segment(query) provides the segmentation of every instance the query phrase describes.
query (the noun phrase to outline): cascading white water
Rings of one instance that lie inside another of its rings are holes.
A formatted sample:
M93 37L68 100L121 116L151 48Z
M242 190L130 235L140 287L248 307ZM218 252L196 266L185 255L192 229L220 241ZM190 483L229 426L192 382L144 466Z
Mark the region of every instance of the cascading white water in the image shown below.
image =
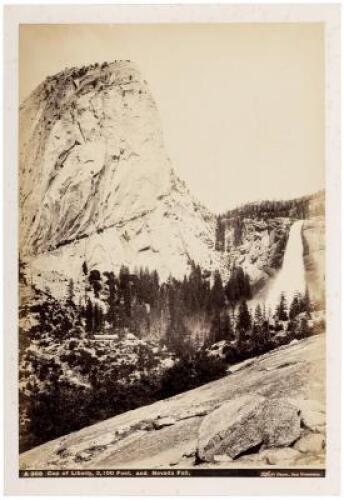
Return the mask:
M289 238L287 244L281 269L276 276L253 300L251 305L254 306L258 303L264 304L267 311L270 309L272 313L275 311L276 307L280 300L281 294L284 293L288 306L296 293L304 294L306 288L304 264L303 259L303 253L302 232L303 221L301 220L293 223L290 229Z

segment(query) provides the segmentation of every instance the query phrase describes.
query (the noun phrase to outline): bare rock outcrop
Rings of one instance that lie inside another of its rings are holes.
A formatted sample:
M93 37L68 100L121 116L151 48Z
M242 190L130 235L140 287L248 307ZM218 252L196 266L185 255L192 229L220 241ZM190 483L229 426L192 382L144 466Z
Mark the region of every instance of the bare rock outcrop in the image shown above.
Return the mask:
M310 433L305 435L300 439L296 443L294 447L295 449L300 451L304 453L322 453L325 447L325 443L324 436L319 433Z
M251 450L258 449L263 446L272 447L288 446L299 438L301 434L301 422L299 409L292 403L285 399L268 399L258 396L251 395L242 397L224 404L212 413L205 417L199 430L198 454L201 460L212 461L215 455L228 455L233 459Z
M20 455L20 469L87 469L104 468L111 469L132 468L235 468L265 466L304 466L325 467L325 401L324 382L325 335L319 335L301 341L296 344L284 346L242 364L228 376L179 395L108 419L32 449ZM199 458L200 436L208 437L202 441L204 447L216 433L219 437L215 450L207 450L212 459L205 461ZM230 422L229 415L237 439L227 436L233 458L228 453L227 448L221 451L221 430L224 436ZM159 427L161 423L170 424Z
M82 278L81 267L85 260L89 269L110 270L119 268L121 264L158 270L160 276L166 278L170 273L180 278L188 271L190 258L207 269L216 258L214 248L215 217L192 197L184 182L177 177L164 146L158 110L148 86L134 63L130 61L115 61L109 64L67 69L46 79L25 101L20 108L20 253L31 265L32 280L42 289L48 284L54 296L65 294L65 287L58 287L68 269L68 278L72 277L76 283Z
M325 218L322 216L318 216L307 220L304 222L302 235L303 236L304 256L305 273L311 299L318 302L323 305L325 302Z

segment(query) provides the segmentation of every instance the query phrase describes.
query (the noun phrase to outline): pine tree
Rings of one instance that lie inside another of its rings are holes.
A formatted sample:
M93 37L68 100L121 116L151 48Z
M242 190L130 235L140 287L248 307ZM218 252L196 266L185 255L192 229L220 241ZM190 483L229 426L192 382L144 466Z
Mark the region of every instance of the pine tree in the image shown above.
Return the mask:
M225 225L223 221L222 220L221 216L218 216L216 220L215 239L215 250L223 252L225 248Z
M212 319L210 337L213 343L223 340L221 325L221 319L220 310L216 308Z
M185 311L180 288L178 291L178 284L176 280L170 279L168 286L168 312L169 310L168 322L166 332L166 344L179 356L183 355L190 350L190 333L184 322L185 315Z
M290 305L289 312L289 318L290 320L294 320L295 318L301 311L299 296L297 295L295 295Z
M283 321L287 321L288 319L287 308L287 304L285 296L283 292L282 292L280 297L280 301L276 309L276 316L278 320Z
M235 316L235 311L238 299L238 294L236 286L237 286L236 282L232 277L232 273L231 276L227 283L225 287L225 293L229 304L232 310L232 315L233 321Z
M242 240L244 225L240 217L236 217L234 220L234 245L237 246L241 244L242 242Z
M246 299L250 299L252 298L252 294L250 280L249 275L245 273L244 276L244 281L243 288L244 290L243 295Z
M270 348L271 346L271 342L272 342L270 329L268 321L264 319L264 320L261 327L261 335L262 341L264 348Z
M252 326L252 331L250 337L250 349L254 354L258 354L260 351L262 347L262 345L261 326L254 320Z
M230 341L234 339L234 334L231 322L227 312L219 310L220 309L215 309L212 320L211 324L210 337L210 342L213 343L218 342L224 340Z
M75 305L74 298L75 300L74 286L74 282L72 278L71 278L68 283L67 290L67 304L71 305Z
M245 274L242 268L240 266L236 268L234 276L237 282L237 286L239 297L240 298L247 298L246 294L247 292L247 282L245 279Z
M88 273L88 269L86 261L84 261L82 265L82 270L84 277L84 294L85 306L86 308L87 298L87 287L86 280Z
M233 308L236 304L236 303L242 299L248 299L252 298L252 292L251 288L249 275L245 273L241 266L237 267L233 265L231 272L230 277L225 287L225 292L229 302Z
M88 332L92 332L94 329L94 320L93 307L92 303L90 299L88 299L86 306L85 312L86 322L86 331Z
M99 331L101 327L101 310L97 303L95 303L93 308L94 322L94 329L95 331Z
M254 316L254 322L259 326L261 326L262 322L263 322L264 318L261 307L260 303L258 303L255 309Z
M101 276L99 270L95 269L90 271L88 279L90 284L93 288L95 297L98 298L100 292L102 288L101 280Z
M211 290L211 302L212 306L216 309L221 309L224 307L225 303L225 298L223 286L221 276L218 270L215 270L214 277L214 281L213 286Z
M82 265L82 270L84 275L87 276L88 274L88 269L86 261L84 261Z
M307 319L303 317L301 320L300 327L300 334L299 332L300 338L304 338L309 336L310 334L310 330L308 324Z
M237 326L240 331L247 332L251 327L252 322L250 313L248 309L247 304L245 300L244 300L239 304L238 321Z
M104 327L104 313L102 307L99 307L98 320L98 330L102 330Z
M152 285L153 297L152 304L150 304L154 307L158 299L159 293L159 276L157 271L155 269L152 274Z
M309 291L308 287L307 287L304 295L302 301L303 310L307 313L308 316L310 316L311 310L311 303L310 298Z
M124 324L127 326L131 317L131 286L129 270L126 266L121 266L119 276L119 284L122 300L121 302L123 306L123 316ZM148 280L149 278L149 270L148 272Z
M108 321L113 328L116 328L118 321L118 310L116 302L117 297L116 296L116 290L117 286L115 277L113 272L105 272L106 280L105 284L107 289L106 300L108 305L107 318Z
M173 279L171 275L168 278L166 285L167 293L167 320L166 339L167 345L172 345L173 341L173 337L175 329L176 320L175 303L175 290L173 284Z
M221 324L222 338L225 340L230 341L234 340L234 333L232 325L232 323L228 314L226 310L222 313Z

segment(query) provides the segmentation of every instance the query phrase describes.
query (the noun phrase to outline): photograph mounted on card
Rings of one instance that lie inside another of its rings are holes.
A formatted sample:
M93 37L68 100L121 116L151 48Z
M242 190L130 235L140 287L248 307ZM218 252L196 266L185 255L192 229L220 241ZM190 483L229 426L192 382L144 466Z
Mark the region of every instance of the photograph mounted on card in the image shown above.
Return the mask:
M122 491L159 492L165 481L185 494L205 492L202 477L218 481L216 492L226 495L236 477L237 493L255 494L245 478L256 478L266 494L282 490L331 493L339 463L332 439L339 422L339 410L327 382L327 374L339 369L338 281L332 261L340 249L333 236L339 226L339 187L333 181L339 171L338 118L335 111L326 115L330 100L337 99L336 36L326 45L329 26L337 33L338 9L323 7L229 6L204 8L104 6L109 15L107 22L98 11L97 25L89 20L95 6L44 7L41 13L21 7L7 9L7 28L18 48L17 68L12 77L17 83L19 101L11 100L8 120L18 120L18 147L7 148L7 157L17 161L17 178L9 192L18 194L18 253L10 256L18 271L16 316L11 319L12 340L6 342L18 360L9 372L14 390L6 408L18 416L19 425L7 437L19 451L17 471L8 471L8 489L14 491L59 488L108 493L115 484ZM332 349L338 353L328 365L326 355Z

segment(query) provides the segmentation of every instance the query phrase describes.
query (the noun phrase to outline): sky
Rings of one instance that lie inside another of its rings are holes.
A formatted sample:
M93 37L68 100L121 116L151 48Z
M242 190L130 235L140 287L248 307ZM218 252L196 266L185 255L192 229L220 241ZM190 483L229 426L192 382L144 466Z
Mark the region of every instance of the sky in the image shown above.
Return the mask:
M185 181L196 198L212 210L219 213L249 201L268 199L288 199L314 192L324 187L324 138L325 128L324 105L324 40L322 24L302 23L252 24L62 25L22 25L20 31L19 64L20 77L19 96L21 102L46 77L69 67L119 59L130 59L135 62L146 80L158 106L166 150L178 175Z

